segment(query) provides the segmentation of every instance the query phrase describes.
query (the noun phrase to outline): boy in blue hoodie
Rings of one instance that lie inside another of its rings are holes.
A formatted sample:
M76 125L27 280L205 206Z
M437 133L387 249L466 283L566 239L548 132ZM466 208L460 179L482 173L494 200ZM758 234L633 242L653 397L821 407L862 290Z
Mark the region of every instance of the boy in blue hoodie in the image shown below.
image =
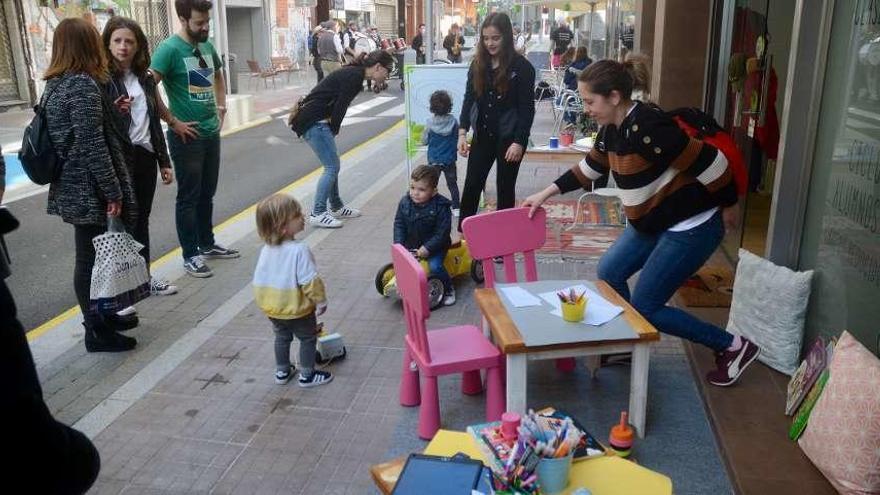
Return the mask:
M460 195L457 180L456 160L457 156L458 122L452 114L452 99L446 91L438 90L433 93L430 98L430 110L433 116L427 120L422 136L422 143L428 146L427 158L429 164L442 170L451 196L453 215L458 216L460 205Z
M444 266L444 261L451 242L451 223L450 201L436 192L440 173L437 167L421 165L412 170L409 193L403 197L399 203L394 221L393 242L415 252L418 257L427 260L430 273L440 279L444 286L444 296L441 303L446 307L455 303L455 293L450 276Z

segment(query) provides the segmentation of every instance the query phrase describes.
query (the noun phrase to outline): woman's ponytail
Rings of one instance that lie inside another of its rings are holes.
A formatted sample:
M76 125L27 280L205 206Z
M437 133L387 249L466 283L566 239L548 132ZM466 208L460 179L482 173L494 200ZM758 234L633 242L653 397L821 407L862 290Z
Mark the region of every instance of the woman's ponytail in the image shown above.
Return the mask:
M607 97L615 90L625 99L630 99L635 91L641 98L650 90L650 59L643 55L629 55L624 63L608 59L598 61L591 64L579 75L578 81L586 83L589 87L591 92Z
M649 101L651 75L650 58L644 54L628 54L623 64L633 81L632 90L633 95L639 96L632 99L638 99L642 101Z

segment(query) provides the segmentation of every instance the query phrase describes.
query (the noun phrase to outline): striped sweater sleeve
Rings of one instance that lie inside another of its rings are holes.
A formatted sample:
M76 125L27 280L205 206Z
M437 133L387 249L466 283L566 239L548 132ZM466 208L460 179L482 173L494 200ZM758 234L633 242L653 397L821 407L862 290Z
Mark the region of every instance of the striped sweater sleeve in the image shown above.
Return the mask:
M608 174L610 170L608 156L607 152L600 149L601 146L598 145L593 147L581 161L557 179L554 183L563 194L579 188L588 188L596 180ZM601 134L596 140L597 143L601 142Z

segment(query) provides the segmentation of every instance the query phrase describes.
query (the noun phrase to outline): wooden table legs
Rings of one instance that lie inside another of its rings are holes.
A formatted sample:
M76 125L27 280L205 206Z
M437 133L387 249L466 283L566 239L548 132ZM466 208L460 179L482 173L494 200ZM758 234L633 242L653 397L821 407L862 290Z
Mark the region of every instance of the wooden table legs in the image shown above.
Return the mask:
M625 352L632 352L632 359L629 406L629 419L641 439L645 436L646 411L650 352L650 342L645 343L616 345L531 353L506 354L506 410L525 414L527 407L527 365L529 360L555 359L569 357L588 357Z

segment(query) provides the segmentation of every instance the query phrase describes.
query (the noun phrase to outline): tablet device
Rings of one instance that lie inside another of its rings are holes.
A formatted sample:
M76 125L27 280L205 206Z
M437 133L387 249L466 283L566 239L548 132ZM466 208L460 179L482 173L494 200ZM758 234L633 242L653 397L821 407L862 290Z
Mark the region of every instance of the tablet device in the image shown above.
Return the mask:
M482 462L462 457L446 457L417 454L411 454L408 459L391 495L471 495L472 490L477 487L483 468Z

